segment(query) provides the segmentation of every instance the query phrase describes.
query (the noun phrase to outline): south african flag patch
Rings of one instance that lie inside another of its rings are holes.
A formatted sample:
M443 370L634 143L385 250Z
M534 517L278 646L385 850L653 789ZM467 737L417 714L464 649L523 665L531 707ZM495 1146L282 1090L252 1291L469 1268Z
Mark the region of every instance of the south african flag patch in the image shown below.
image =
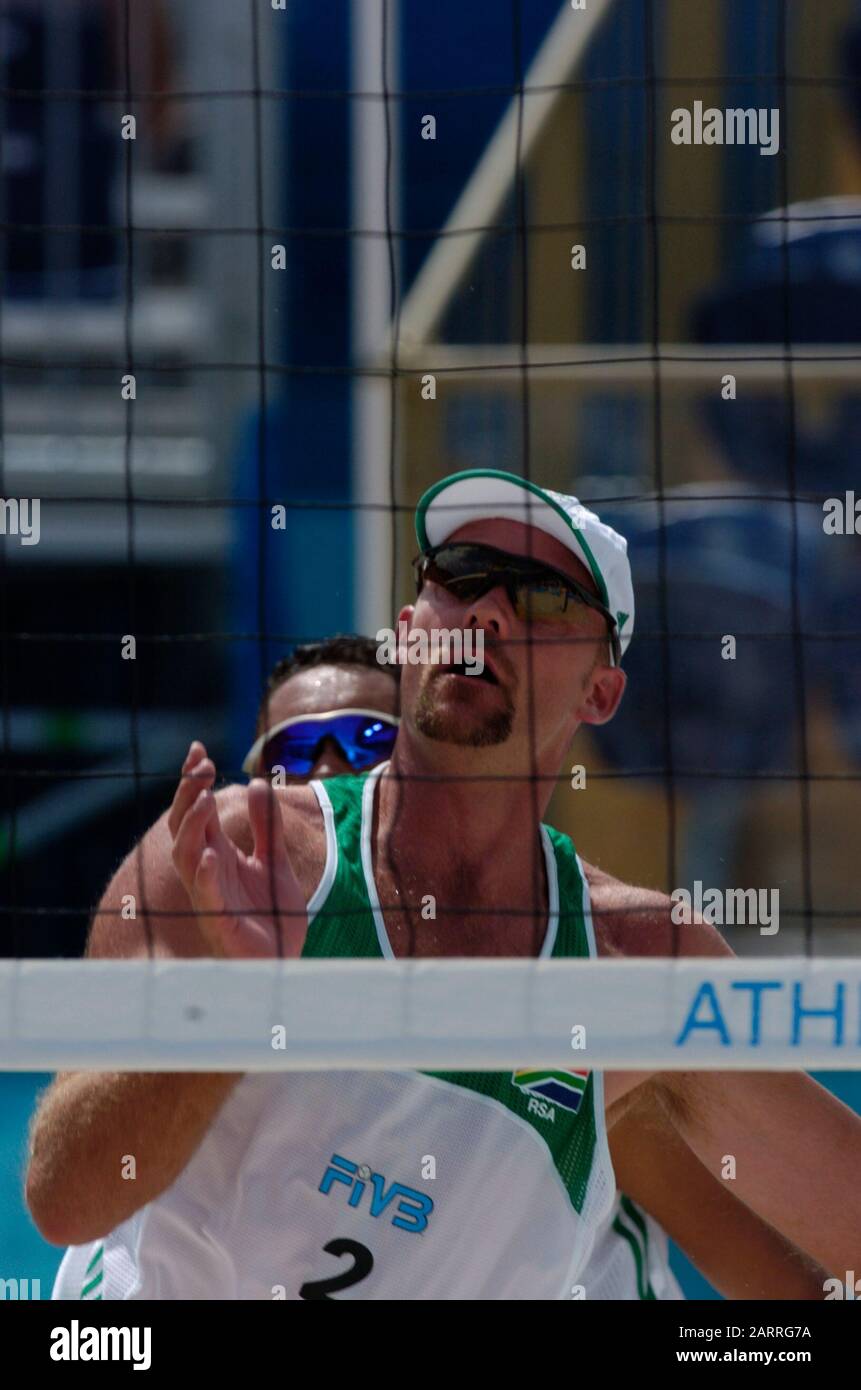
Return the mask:
M539 1096L574 1113L579 1110L590 1071L559 1069L545 1070L521 1069L512 1072L511 1083L528 1094Z

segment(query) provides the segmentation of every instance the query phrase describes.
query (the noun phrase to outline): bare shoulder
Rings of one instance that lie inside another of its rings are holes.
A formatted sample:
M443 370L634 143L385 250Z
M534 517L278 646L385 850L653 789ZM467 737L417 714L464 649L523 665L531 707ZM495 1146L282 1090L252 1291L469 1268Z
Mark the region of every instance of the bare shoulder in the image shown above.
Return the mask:
M308 898L313 892L325 868L326 844L324 822L317 797L309 785L296 784L275 789L283 830L292 868ZM220 821L225 832L244 853L252 853L253 841L247 806L247 785L232 784L217 790L216 795Z
M697 919L674 923L671 914L675 905L668 894L627 883L584 861L583 867L589 889L598 956L619 958L660 957L732 956L732 951L714 927ZM667 1105L667 1089L658 1076L644 1072L606 1072L604 1079L607 1128L613 1128L630 1113L633 1119L659 1095Z
M732 952L717 930L697 917L674 923L672 915L675 905L669 896L659 891L629 884L584 861L583 866L590 894L598 956L646 957L675 956L732 956Z
M326 840L324 823L318 800L309 784L296 784L275 789L286 844L292 869L307 899L311 897L324 872L326 857ZM253 840L247 806L247 784L232 784L217 790L216 795L220 821L225 832L244 853L249 854L253 851Z
M168 824L169 810L164 812L126 857L111 879L94 914L86 954L96 958L132 958L150 955L185 959L210 955L196 924L196 915L172 862L173 838ZM316 797L310 787L300 785L277 789L277 802L291 865L307 901L311 897L325 869L326 849L324 824ZM247 786L231 784L215 792L221 827L242 852L250 855L254 846L247 806Z

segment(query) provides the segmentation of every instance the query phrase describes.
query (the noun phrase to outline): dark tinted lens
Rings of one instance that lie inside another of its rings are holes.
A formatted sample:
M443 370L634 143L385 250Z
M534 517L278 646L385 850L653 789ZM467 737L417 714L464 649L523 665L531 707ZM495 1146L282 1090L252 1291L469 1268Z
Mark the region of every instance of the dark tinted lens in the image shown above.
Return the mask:
M443 588L463 599L477 598L487 583L487 570L468 564L456 563L456 559L450 562L446 556L436 557L427 564L424 576L427 580L433 580L434 584L441 584Z
M545 580L522 581L517 587L517 613L534 621L555 620L563 624L570 624L581 620L587 605L581 596L562 582L549 578Z
M310 731L307 725L298 725L280 731L269 740L263 750L262 763L265 770L269 772L276 766L283 767L287 774L305 776L313 766L316 752L321 738L325 736L325 726L321 725L312 726Z
M356 727L348 739L338 739L352 766L368 766L387 757L392 751L397 734L397 727L379 720L369 721L363 719Z
M540 566L518 557L509 557L478 547L444 547L428 562L427 575L460 599L467 601L480 597L491 589L504 584L512 598L518 617L530 621L556 621L567 626L582 616L583 599L562 580Z
M495 577L496 565L477 548L452 546L443 548L426 561L424 568L424 577L436 582L461 599L468 601L484 594L500 580Z
M431 578L456 596L468 602L499 585L505 585L517 614L522 620L550 622L562 627L574 628L582 621L584 607L593 607L604 614L616 666L620 660L619 643L613 620L596 599L572 580L567 580L542 564L524 557L510 556L491 547L456 543L451 546L443 546L428 556L422 556L415 562L419 590L424 577Z
M288 775L306 776L312 769L322 741L329 738L336 742L345 760L355 769L369 768L389 755L393 749L398 726L364 715L344 715L321 721L309 721L295 724L276 733L265 746L263 757L264 767L269 771L275 766L283 766Z

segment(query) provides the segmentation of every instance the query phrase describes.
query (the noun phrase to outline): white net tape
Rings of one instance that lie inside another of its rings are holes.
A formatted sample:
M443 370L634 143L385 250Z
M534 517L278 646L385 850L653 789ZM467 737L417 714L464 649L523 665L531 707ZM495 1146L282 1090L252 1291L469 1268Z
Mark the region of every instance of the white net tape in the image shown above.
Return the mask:
M0 1068L11 1070L303 1070L315 1068L505 1070L529 1065L577 1069L861 1069L861 961L786 957L776 962L732 959L549 961L508 960L217 962L18 961L0 963Z

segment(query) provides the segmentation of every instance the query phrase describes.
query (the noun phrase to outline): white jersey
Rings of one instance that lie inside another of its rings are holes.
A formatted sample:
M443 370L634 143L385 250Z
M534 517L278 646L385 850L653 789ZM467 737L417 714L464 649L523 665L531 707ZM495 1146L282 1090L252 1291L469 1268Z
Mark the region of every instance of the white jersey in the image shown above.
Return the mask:
M67 1251L55 1284L54 1299L288 1299L320 1297L386 1299L677 1299L683 1297L668 1265L666 1236L644 1212L628 1217L614 1188L604 1136L590 1194L579 1219L572 1222L568 1194L548 1170L546 1157L530 1125L514 1125L495 1103L415 1073L319 1073L246 1076L236 1088L188 1166L170 1189L102 1240ZM531 1233L513 1261L507 1212L525 1193L530 1196L518 1219ZM464 1183L459 1174L484 1174L484 1180ZM367 1123L376 1106L378 1123Z
M619 1205L607 1141L602 1076L594 1071L517 1069L506 1073L318 1072L248 1075L238 1083L183 1172L170 1189L100 1241L67 1251L55 1282L54 1299L253 1299L504 1300L679 1297L657 1227ZM373 882L369 844L376 779L375 775L314 783L327 826L328 858L323 880L309 907L308 956L392 955ZM548 827L541 827L551 906L542 956L595 955L588 890L570 840Z

